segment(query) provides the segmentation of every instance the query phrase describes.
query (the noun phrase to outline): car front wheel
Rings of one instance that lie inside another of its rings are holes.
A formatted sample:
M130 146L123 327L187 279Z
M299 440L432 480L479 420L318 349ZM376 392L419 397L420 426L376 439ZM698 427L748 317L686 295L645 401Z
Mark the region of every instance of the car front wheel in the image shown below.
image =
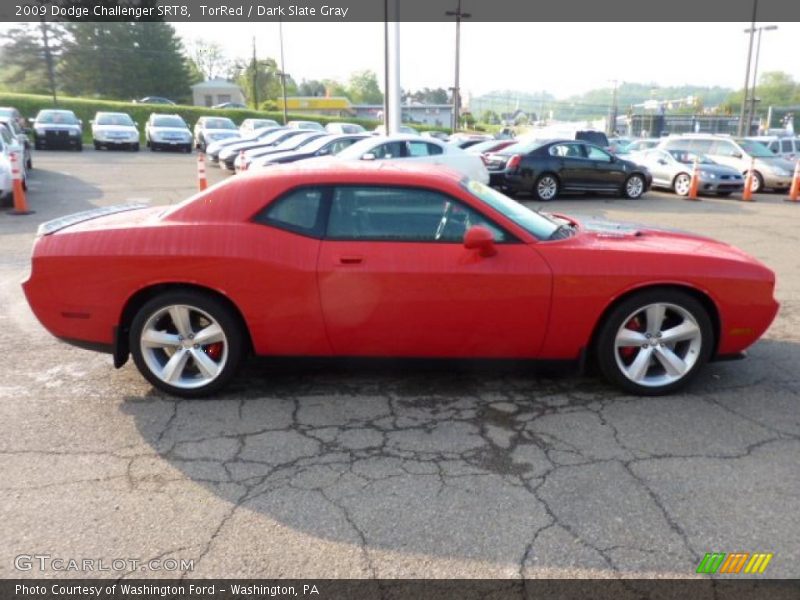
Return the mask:
M639 395L654 396L672 393L687 384L701 366L709 359L713 346L713 331L709 315L701 303L692 296L680 290L658 289L639 293L625 300L612 310L601 327L595 350L600 370L608 380L628 392Z
M681 173L675 177L673 184L673 190L677 195L682 196L688 196L690 190L691 184L691 176L685 173Z
M185 397L198 397L208 395L220 389L232 379L245 354L245 336L238 319L231 309L218 299L203 293L191 291L176 291L163 294L147 302L136 315L131 325L129 342L134 361L141 374L155 387L170 394Z
M645 190L645 182L643 176L636 174L632 174L626 181L623 188L624 196L629 199L637 199L642 196Z
M753 175L752 179L751 188L752 193L758 193L762 191L764 187L764 182L763 177L758 171L753 171Z

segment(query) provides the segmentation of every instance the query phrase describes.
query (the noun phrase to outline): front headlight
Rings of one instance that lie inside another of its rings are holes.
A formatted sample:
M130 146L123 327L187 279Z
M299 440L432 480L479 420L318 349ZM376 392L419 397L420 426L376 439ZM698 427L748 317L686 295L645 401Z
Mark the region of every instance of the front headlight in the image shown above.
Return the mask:
M712 179L712 180L717 178L716 174L708 172L702 171L701 170L700 176L708 179Z
M78 136L80 132L79 131L74 129L70 129L69 131L69 135L72 136Z

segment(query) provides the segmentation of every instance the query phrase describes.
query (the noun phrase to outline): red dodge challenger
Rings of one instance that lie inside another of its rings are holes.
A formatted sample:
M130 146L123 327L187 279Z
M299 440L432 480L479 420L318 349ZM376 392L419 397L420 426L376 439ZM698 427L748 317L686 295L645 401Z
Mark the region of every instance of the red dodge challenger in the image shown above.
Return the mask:
M173 207L117 206L75 214L42 224L34 247L31 276L22 286L36 317L53 335L80 346L113 353L116 368L124 364L131 353L139 370L155 387L178 396L193 397L214 393L230 381L246 355L498 358L593 361L608 379L632 394L662 395L680 389L708 360L738 357L765 332L777 313L774 272L736 248L702 237L638 226L586 221L536 212L483 185L443 169L376 164L321 164L304 167L276 167L229 179Z

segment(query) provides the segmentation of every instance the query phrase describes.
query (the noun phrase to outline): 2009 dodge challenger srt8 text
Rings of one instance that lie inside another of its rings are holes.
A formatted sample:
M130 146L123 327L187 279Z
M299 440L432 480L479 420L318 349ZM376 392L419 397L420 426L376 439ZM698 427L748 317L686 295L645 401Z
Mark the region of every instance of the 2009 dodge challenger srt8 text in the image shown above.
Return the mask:
M33 250L31 277L22 285L37 319L54 335L78 345L113 353L115 366L123 365L131 353L140 372L158 389L187 398L213 393L229 382L246 355L495 358L573 360L592 359L608 379L632 394L659 395L679 389L707 360L738 356L765 332L779 309L773 297L775 277L769 269L736 248L706 238L636 226L591 223L532 211L486 186L434 167L333 163L259 170L218 184L173 207L112 206L43 223Z

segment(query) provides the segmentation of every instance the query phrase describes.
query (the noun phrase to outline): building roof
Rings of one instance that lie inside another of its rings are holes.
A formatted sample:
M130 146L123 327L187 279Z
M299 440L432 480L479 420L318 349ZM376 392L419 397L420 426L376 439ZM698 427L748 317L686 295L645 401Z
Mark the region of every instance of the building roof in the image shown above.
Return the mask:
M191 87L194 91L194 89L206 89L204 88L213 89L218 89L222 88L235 89L240 90L241 88L236 84L232 82L222 79L212 79L192 85Z

